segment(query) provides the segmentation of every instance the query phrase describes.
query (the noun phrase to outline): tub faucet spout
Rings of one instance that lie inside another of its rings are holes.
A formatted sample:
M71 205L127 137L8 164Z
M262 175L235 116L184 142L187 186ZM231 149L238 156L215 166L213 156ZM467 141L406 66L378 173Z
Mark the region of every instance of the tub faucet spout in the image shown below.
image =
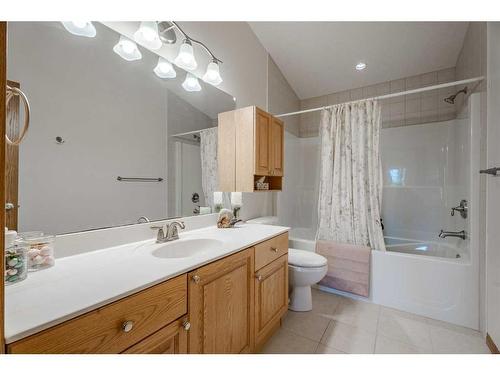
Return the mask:
M441 238L452 237L462 238L460 239L465 240L466 238L466 234L465 230L455 232L451 231L447 231L441 230L439 234L440 239Z

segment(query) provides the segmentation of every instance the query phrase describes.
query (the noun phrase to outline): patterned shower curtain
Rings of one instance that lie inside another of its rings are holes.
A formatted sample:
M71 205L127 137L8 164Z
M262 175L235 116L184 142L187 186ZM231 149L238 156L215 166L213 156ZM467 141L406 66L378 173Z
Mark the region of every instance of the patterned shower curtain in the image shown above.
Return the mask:
M376 100L363 100L361 101L337 105L322 111L320 128L321 150L320 185L319 190L317 239L335 241L335 242L369 246L373 249L386 250L381 225L382 181L382 171L379 150L380 118L380 107Z
M214 192L216 192L218 187L218 174L217 151L217 127L205 129L200 131L200 147L202 182L202 187L205 199L205 204L211 207L214 213ZM226 208L231 208L230 197L230 193L222 193L223 201L222 207Z

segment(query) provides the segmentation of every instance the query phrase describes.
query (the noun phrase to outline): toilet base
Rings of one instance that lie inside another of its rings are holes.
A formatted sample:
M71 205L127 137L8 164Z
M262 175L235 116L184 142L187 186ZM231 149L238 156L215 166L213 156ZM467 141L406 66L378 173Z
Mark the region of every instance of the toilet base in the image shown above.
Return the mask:
M291 293L290 298L289 310L301 312L310 311L312 310L312 299L311 286L294 286Z

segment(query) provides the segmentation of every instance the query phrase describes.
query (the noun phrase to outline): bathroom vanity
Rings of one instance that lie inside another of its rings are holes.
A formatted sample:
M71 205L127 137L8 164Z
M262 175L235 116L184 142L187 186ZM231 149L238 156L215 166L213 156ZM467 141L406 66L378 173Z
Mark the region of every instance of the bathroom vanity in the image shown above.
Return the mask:
M199 82L202 91L193 93L183 85L191 76L176 65L176 77L162 78L153 68L163 61L160 52L138 45L142 58L131 63L116 51L123 38L132 38L137 26L134 22L97 22L93 25L98 38L83 38L70 32L61 22L11 22L8 29L9 43L5 44L5 24L0 23L0 46L9 60L0 62L0 76L12 86L24 91L33 115L23 115L21 101L12 99L0 115L9 134L30 125L21 147L13 146L17 154L5 153L6 160L1 159L6 196L8 229L21 233L34 232L55 235L55 267L29 273L26 279L0 289L0 352L25 353L247 353L257 352L277 327L288 306L288 228L262 225L242 225L237 228L219 229L215 226L217 212L223 208L236 210L242 206L242 197L228 192L253 191L256 178L267 177L271 190L280 190L283 173L283 122L253 106L240 112L248 122L238 124L240 151L248 154L233 154L232 165L238 164L238 177L247 187L235 186L216 196L214 189L217 172L215 152L226 149L225 141L218 145L217 135L226 131L224 125L216 127L219 113L229 113L236 108L236 98L203 80ZM156 244L156 234L152 228L181 216L187 227L178 240ZM51 96L46 95L46 87L51 87ZM5 299L5 325L2 305ZM239 161L251 159L251 165Z
M213 226L181 233L180 239L166 244L156 244L153 239L58 259L56 267L37 274L24 284L20 283L7 291L6 301L7 337L7 353L256 353L278 327L288 305L288 228L246 224L238 228L220 229ZM85 279L98 259L100 264L94 272L106 270L111 275L93 286L97 288L92 296ZM71 267L74 274L65 281L70 285L60 286L61 277L50 271L59 268L59 275L65 276ZM147 275L141 275L134 267L148 267ZM120 264L116 265L118 253L123 255ZM81 282L87 290L78 287Z

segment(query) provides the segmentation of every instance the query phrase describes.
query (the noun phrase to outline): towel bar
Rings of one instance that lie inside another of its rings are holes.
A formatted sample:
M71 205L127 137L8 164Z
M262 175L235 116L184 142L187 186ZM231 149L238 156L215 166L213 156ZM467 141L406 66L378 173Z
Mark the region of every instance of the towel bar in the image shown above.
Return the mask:
M133 177L126 177L118 176L117 179L118 181L125 182L159 182L163 181L163 178L153 178Z

